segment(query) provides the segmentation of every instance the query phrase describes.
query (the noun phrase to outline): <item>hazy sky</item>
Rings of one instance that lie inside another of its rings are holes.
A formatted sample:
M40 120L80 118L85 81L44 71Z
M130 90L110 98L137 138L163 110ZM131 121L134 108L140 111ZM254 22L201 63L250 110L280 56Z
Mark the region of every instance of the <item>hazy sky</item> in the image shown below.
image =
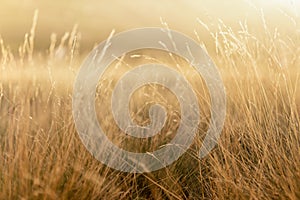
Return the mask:
M263 0L228 0L224 1L220 0L151 0L70 0L43 0L39 1L31 0L25 0L21 1L13 0L0 0L0 33L5 41L13 45L21 43L25 33L29 31L31 24L33 14L35 9L39 9L39 18L37 30L37 40L39 40L39 45L43 46L49 44L49 36L53 31L61 35L66 31L70 31L74 24L79 24L79 29L82 34L84 44L89 46L104 39L114 28L118 32L126 29L147 26L161 26L160 18L167 22L171 28L181 31L189 35L193 34L194 29L201 28L195 19L199 18L206 23L210 23L219 18L228 23L236 23L240 20L256 20L261 7L267 15L273 13L274 17L269 17L269 19L276 18L279 9L282 9L290 15L297 16L300 9L300 0L277 0L273 1ZM273 20L280 25L280 16L279 19Z

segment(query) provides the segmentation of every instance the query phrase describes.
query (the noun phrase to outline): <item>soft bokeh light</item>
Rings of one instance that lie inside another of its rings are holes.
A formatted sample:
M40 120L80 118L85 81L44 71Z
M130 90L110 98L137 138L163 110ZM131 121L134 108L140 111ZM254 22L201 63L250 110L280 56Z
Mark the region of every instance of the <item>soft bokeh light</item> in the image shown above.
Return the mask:
M197 19L198 18L207 23L211 23L215 20L220 19L233 26L240 20L255 21L259 20L258 14L262 8L269 20L278 26L281 24L279 13L282 12L289 15L298 16L299 0L290 0L286 1L280 0L267 1L267 0L254 1L247 0L241 1L237 0L225 1L214 0L210 1L198 1L194 0L180 1L170 1L172 0L160 1L156 0L152 1L140 0L124 1L120 0L110 1L106 0L98 1L94 0L90 1L69 0L65 1L41 1L25 0L21 1L11 0L0 0L0 33L4 40L14 47L17 47L23 40L24 34L29 31L32 21L32 17L35 9L39 9L39 15L36 40L38 41L36 48L44 48L49 45L49 37L52 32L56 32L61 37L66 31L70 31L75 24L79 24L79 30L82 34L82 47L90 49L94 44L106 38L113 28L118 32L128 29L149 26L161 26L161 19L168 23L169 27L177 30L194 37L194 28L201 32Z

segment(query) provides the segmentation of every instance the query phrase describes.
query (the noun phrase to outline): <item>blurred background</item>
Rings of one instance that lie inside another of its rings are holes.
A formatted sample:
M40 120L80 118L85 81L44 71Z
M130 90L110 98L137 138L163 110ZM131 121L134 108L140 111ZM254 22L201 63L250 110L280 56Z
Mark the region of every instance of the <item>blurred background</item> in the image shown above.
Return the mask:
M163 27L161 21L166 22L170 28L175 29L195 38L195 29L200 35L200 39L204 40L208 39L208 32L203 30L203 27L199 26L199 19L207 24L215 24L214 22L220 19L233 28L239 25L239 21L247 20L248 24L258 24L257 21L261 19L261 15L256 14L263 11L269 26L282 28L281 32L288 34L289 30L289 26L287 26L285 17L295 17L299 19L300 5L299 0L254 0L250 1L242 0L230 0L226 1L214 0L207 1L201 0L155 0L151 1L143 0L133 0L129 1L119 0L53 0L49 1L43 0L39 1L31 0L0 0L0 34L6 44L10 45L12 49L16 49L23 42L25 33L29 32L31 27L34 10L39 9L39 17L37 23L35 49L44 49L49 46L51 33L55 33L60 37L67 31L71 31L74 25L78 24L78 30L81 34L81 50L90 50L95 44L100 42L106 38L113 29L119 32L127 29L148 26L158 26ZM299 20L294 22L299 26ZM296 30L292 26L291 29ZM208 41L207 45L210 46Z

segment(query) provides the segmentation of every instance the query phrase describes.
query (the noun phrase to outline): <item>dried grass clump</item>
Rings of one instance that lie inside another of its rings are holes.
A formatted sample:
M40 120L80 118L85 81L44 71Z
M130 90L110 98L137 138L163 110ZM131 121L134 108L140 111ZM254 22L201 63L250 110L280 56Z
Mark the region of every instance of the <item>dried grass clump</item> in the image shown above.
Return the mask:
M24 42L18 50L19 54L14 54L8 45L0 38L0 190L0 199L178 199L300 199L300 94L299 90L300 62L300 42L299 27L295 25L295 31L287 35L280 34L280 30L268 28L264 19L259 32L253 32L246 22L240 23L239 29L234 30L221 21L213 25L199 21L210 33L214 41L215 49L209 52L219 68L227 91L227 117L218 146L204 159L199 160L197 156L201 139L209 121L209 100L204 84L196 94L204 99L199 104L203 113L199 130L199 137L187 152L178 161L164 169L155 172L142 174L132 174L115 171L106 167L93 158L83 146L76 132L71 109L72 85L82 57L79 51L80 34L75 26L71 33L66 33L57 45L57 35L51 34L49 49L46 54L34 51L35 28L37 23L37 11L30 33L25 35ZM118 66L128 63L132 65L144 62L148 59L156 59L163 63L182 66L183 72L194 85L201 83L201 77L194 77L193 70L180 59L161 52L135 52L124 57L107 72L98 88L101 94L110 94ZM140 111L135 105L143 105L140 101L151 101L143 97L144 93L159 99L163 92L161 88L154 86L154 89L145 88L134 96L132 110L138 124L147 123L147 106ZM127 143L126 148L133 150L144 150L145 144L147 148L156 148L168 141L168 137L160 136L149 141L140 141L138 149L135 142ZM113 135L107 135L117 143L120 139L118 130L110 118L101 116L105 129ZM172 120L180 120L180 113L171 110L169 114ZM165 131L176 129L176 124L171 121ZM171 93L165 100L173 102ZM168 104L178 108L176 102Z

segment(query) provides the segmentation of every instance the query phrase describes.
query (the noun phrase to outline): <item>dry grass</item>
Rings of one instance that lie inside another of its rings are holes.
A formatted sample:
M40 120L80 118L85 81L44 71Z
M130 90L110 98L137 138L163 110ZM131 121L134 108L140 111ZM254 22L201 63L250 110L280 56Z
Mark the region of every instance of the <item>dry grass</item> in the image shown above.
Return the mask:
M219 66L227 92L227 117L218 146L204 159L197 159L199 144L209 117L202 117L199 129L199 138L186 153L178 161L164 169L152 173L138 174L123 173L107 168L92 157L82 144L75 130L71 109L72 85L83 56L79 54L80 36L75 28L59 41L56 36L52 34L50 48L44 53L34 52L35 25L36 17L31 30L25 37L24 42L20 47L18 55L13 54L6 43L0 38L1 57L0 76L0 199L185 199L300 199L300 94L299 90L300 72L300 36L298 23L293 25L293 31L287 35L281 34L280 30L268 28L263 19L260 28L252 29L247 27L247 23L241 23L239 30L233 30L220 21L215 26L201 22L213 38L216 48L210 54L215 63ZM183 72L194 85L201 83L201 77L195 77L193 71L179 59L160 52L149 51L133 53L144 55L144 60L136 60L136 56L127 55L123 60L133 65L141 63L150 58L173 65L176 63L183 67ZM143 96L146 92L159 100L162 89L153 85L153 89L145 88L135 95L132 105L133 116L143 116L135 119L139 123L148 123L145 113L148 107L140 111L141 102L154 101ZM137 148L136 142L126 143L131 150L142 151L148 148L153 149L168 141L168 135L156 137L149 141L141 141ZM110 94L112 85L119 75L116 71L118 64L104 76L103 81L99 86L99 93ZM170 123L180 116L180 111L175 112L179 105L169 103L174 98L171 94L160 102L173 106L169 112L171 120L162 132L176 129L176 123ZM208 116L209 105L204 85L196 94L203 100L199 102L205 116ZM116 128L111 118L100 115L106 130L112 133ZM117 135L108 135L112 139L121 138Z

